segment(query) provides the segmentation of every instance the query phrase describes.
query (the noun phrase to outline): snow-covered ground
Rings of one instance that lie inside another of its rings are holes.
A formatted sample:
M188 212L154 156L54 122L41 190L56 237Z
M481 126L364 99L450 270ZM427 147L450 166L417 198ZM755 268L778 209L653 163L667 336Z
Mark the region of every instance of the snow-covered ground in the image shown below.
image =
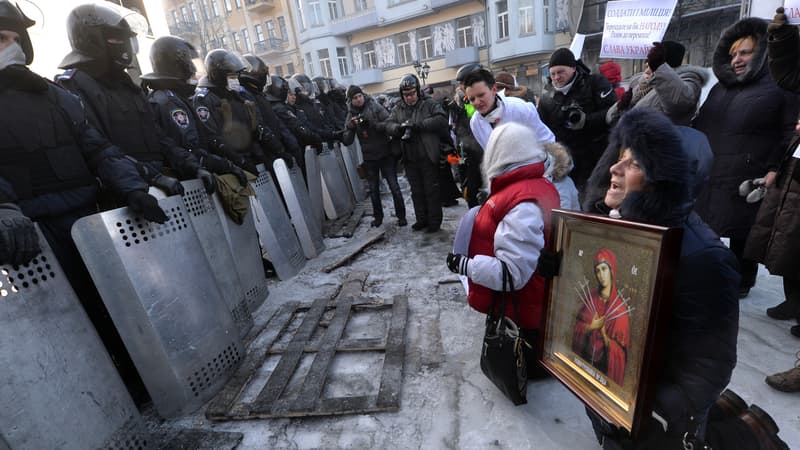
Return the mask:
M390 196L384 196L386 237L357 257L348 265L326 274L318 270L344 251L351 239L326 239L327 250L293 279L271 284L269 298L256 316L256 324L263 324L278 305L289 300L309 301L334 294L337 286L351 270L369 271L364 295L387 298L400 293L408 296L409 308L406 336L406 352L400 408L398 412L296 419L279 419L213 423L204 418L203 411L172 422L179 425L245 433L240 449L288 448L297 449L324 448L385 449L475 449L496 448L519 449L599 449L581 403L555 379L529 383L527 405L515 407L482 375L478 364L484 317L469 308L457 277L447 270L445 262L459 218L467 211L464 204L446 209L442 230L433 234L413 232L410 227L395 228ZM763 382L766 375L792 367L800 341L787 332L792 322L779 322L765 317L765 309L783 300L781 279L769 275L762 269L757 284L747 299L741 301L741 327L739 337L739 361L730 387L748 402L757 404L770 413L781 428L779 436L793 448L800 448L800 394L786 394L774 390ZM347 360L338 364L348 365L347 370L377 373L368 361ZM369 230L370 217L365 217L352 240L362 238ZM406 182L402 179L409 217L409 224L413 223L413 212Z

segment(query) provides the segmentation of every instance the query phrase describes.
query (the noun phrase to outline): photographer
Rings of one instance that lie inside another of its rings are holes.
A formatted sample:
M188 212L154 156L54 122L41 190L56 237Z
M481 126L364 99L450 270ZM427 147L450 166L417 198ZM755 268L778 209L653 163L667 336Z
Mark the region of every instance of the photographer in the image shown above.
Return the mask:
M617 97L613 87L604 76L591 73L582 63L578 63L570 50L563 48L555 51L550 58L549 83L541 99L538 109L541 119L555 134L556 140L567 146L571 152L575 166L571 175L578 189L582 194L585 183L607 144L608 126L605 120L608 109L617 102Z
M347 98L349 109L344 123L345 127L342 140L343 145L351 145L357 134L360 144L364 160L363 165L367 174L373 211L372 227L377 227L381 225L383 220L383 210L380 195L380 174L386 181L392 194L398 227L407 225L404 201L397 179L397 161L389 148L385 122L389 117L389 112L368 96L364 94L360 87L353 85L347 89Z
M387 135L401 139L402 155L405 162L406 173L411 189L416 221L412 226L412 230L419 231L425 229L431 233L439 230L442 220L442 210L439 181L440 141L448 132L448 119L440 104L431 98L422 94L417 77L409 73L401 79L399 90L402 101L397 104L386 123Z

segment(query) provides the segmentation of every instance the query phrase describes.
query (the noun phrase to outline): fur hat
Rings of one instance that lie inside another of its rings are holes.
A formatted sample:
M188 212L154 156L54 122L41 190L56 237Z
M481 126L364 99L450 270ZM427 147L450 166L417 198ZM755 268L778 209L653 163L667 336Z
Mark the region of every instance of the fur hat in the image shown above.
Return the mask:
M549 67L559 66L563 66L576 67L576 60L574 55L569 49L565 48L559 48L553 52L550 58L549 63Z
M496 83L500 84L504 87L516 87L516 82L512 74L508 72L502 71L495 74L495 79Z
M544 144L544 148L548 154L548 159L546 165L545 177L550 177L554 183L561 180L568 176L574 166L569 150L559 142L549 142Z
M665 62L674 69L682 65L685 52L685 47L681 44L677 42L673 41L661 41L665 51Z
M530 163L543 162L546 158L546 153L538 140L534 131L530 128L522 124L514 122L509 122L496 127L491 133L484 155L481 167L487 187L490 181L497 176L502 174L515 167Z
M352 85L348 87L346 94L347 100L351 100L355 95L360 93L363 94L363 93L362 89L358 86L356 85Z

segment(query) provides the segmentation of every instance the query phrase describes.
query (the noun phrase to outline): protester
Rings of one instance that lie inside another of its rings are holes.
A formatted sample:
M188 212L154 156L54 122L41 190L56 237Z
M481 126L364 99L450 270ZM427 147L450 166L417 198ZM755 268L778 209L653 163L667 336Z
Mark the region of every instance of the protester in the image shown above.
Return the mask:
M614 89L618 99L621 99L623 94L625 93L625 87L621 85L622 78L621 73L621 68L619 64L613 61L608 61L601 64L599 68L600 73L607 79Z
M534 130L520 123L510 122L499 126L493 131L485 152L482 170L491 193L487 202L482 205L475 216L467 254L448 254L447 265L451 271L467 277L469 281L469 305L480 312L488 313L494 300L502 290L502 263L505 263L511 276L513 296L517 304L516 310L508 305L504 313L518 325L522 335L533 348L527 355L529 378L542 378L546 373L533 361L538 361L543 321L542 312L545 300L544 279L537 269L540 256L549 238L551 209L559 207L558 193L552 184L544 178L546 153Z
M719 81L712 89L693 125L707 135L714 154L714 162L710 181L697 199L696 210L716 233L730 238L730 246L739 263L741 277L740 298L746 297L756 281L757 263L744 256L744 246L759 207L759 203L752 203L740 195L740 186L743 182L763 177L766 188L772 187L780 160L790 141L798 114L798 104L793 95L780 89L769 75L766 62L767 50L766 21L755 18L746 18L739 21L724 31L713 56L713 70Z
M495 74L495 79L498 90L498 94L502 97L510 96L522 99L531 103L535 104L535 97L532 91L526 87L518 85L515 77L508 72L501 71Z
M561 209L581 211L579 200L578 192L573 181L569 175L573 167L572 159L567 149L562 145L558 143L545 143L544 148L548 155L544 177L553 183L559 193Z
M605 205L602 211L617 210L623 219L663 226L683 228L683 238L673 289L664 364L656 382L653 409L638 438L634 442L627 432L605 421L593 412L589 412L595 432L604 449L683 448L684 439L700 449L700 443L706 442L716 449L761 448L783 448L775 430L769 431L769 416L754 405L729 417L715 406L735 367L739 312L737 293L739 282L735 257L698 215L692 212L693 196L706 181L702 154L694 153L707 144L700 133L682 133L662 113L641 107L624 115L611 133L609 145L590 178L586 204L587 211L600 204ZM709 410L713 416L706 433ZM765 439L776 447L762 446Z
M486 149L493 129L499 125L511 122L520 123L531 128L538 143L552 142L556 139L552 132L540 119L535 106L528 102L512 97L503 98L498 95L496 82L491 72L485 69L480 69L468 74L464 79L465 92L471 104L475 108L476 112L470 120L470 126L474 136L482 148Z
M581 194L586 181L607 143L608 126L605 120L607 111L617 100L614 89L606 78L599 74L592 74L583 64L578 62L570 50L565 48L561 48L552 53L549 63L549 83L539 102L538 111L542 122L553 131L556 140L566 146L571 152L575 166L571 176Z
M386 131L392 137L401 141L402 155L405 165L406 173L410 186L416 221L411 227L415 231L425 230L430 233L439 231L442 221L442 210L439 179L440 145L442 139L448 131L446 115L438 102L427 96L423 96L419 80L412 74L403 75L398 89L402 99L391 113L386 125Z
M380 176L386 180L392 195L398 227L407 225L405 205L397 177L397 157L391 153L386 132L386 121L389 117L389 113L369 96L365 94L359 86L353 85L347 89L347 97L349 104L349 111L344 122L345 128L342 140L343 145L352 145L357 135L364 160L363 165L366 171L373 211L372 227L377 227L382 224L384 215L380 195Z
M701 91L708 79L705 69L690 65L682 65L685 49L682 44L672 41L654 42L647 56L647 66L643 74L632 79L629 88L608 111L606 117L607 122L613 125L623 113L634 108L647 107L655 109L665 114L677 125L689 125L696 114Z

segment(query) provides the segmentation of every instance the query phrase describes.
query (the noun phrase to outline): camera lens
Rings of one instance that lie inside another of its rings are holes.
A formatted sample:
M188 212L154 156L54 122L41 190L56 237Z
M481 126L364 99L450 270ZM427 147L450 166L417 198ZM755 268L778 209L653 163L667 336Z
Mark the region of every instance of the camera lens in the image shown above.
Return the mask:
M403 135L402 134L401 140L407 140L411 139L412 135L412 131L410 128L406 128Z

